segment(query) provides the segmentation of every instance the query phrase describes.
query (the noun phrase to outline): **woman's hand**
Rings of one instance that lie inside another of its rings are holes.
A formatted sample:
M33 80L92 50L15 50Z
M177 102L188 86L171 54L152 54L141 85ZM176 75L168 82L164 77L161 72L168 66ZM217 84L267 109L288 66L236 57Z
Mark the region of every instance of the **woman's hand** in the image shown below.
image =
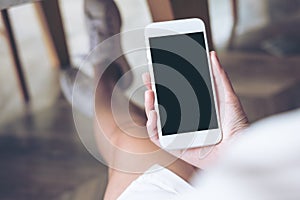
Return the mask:
M226 73L220 64L215 52L211 52L210 56L211 56L213 76L215 85L217 98L220 117L221 127L223 134L223 139L221 143L217 145L206 147L195 148L184 150L168 151L172 154L184 160L194 166L200 168L204 168L214 160L217 156L218 152L222 146L228 142L232 137L242 130L248 126L248 121L240 102L234 91ZM154 93L151 89L151 82L149 73L143 74L143 80L148 90L145 93L145 108L148 119L147 124L147 128L149 136L152 142L159 146L160 146L157 129L157 114L154 108Z

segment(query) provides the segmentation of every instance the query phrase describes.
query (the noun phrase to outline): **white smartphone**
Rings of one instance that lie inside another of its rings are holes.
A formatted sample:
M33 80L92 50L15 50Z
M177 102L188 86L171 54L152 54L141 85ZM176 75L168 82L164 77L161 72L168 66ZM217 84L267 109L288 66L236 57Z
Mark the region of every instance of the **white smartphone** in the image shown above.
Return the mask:
M185 19L183 20L178 20L154 23L147 26L145 30L146 45L149 64L149 70L151 78L151 86L155 94L155 109L158 115L157 125L160 144L164 149L184 149L218 144L222 139L222 132L220 127L220 123L213 79L210 61L209 52L204 23L199 19Z

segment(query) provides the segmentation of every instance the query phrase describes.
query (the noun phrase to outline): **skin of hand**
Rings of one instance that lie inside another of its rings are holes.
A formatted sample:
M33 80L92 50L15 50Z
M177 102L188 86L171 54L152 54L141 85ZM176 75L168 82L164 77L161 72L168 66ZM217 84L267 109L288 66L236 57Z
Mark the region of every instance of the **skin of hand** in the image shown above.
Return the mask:
M212 51L210 54L213 77L214 82L216 91L217 105L219 109L219 113L222 132L223 137L221 142L216 145L205 147L194 148L183 150L177 150L167 151L170 153L198 168L203 169L207 168L210 165L218 158L218 152L232 140L236 135L247 127L249 123L245 113L237 96L234 91L230 81L226 73L222 67L217 56L216 52ZM159 146L160 146L157 129L157 114L154 108L155 95L151 88L151 81L149 72L148 73L143 74L143 81L147 88L147 90L145 93L145 109L148 120L147 123L147 128L149 136L152 142Z

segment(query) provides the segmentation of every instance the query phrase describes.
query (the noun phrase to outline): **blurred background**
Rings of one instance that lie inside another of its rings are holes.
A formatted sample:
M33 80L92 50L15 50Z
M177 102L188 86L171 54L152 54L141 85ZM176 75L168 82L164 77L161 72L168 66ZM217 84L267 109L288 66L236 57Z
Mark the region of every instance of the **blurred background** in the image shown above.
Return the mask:
M42 1L24 0L0 0L2 16L0 23L0 163L0 199L101 199L106 185L106 167L94 159L83 146L76 132L73 120L71 107L64 98L60 90L59 77L61 70L69 64L79 66L83 59L89 52L89 42L84 19L83 0L46 0ZM116 0L123 19L122 31L142 28L153 21L159 21L191 17L199 17L205 19L208 30L211 49L217 50L222 64L224 65L251 122L271 115L300 107L300 0L262 0L258 1L248 0L147 0ZM137 66L140 60L146 59L145 55L129 54L127 58L132 68ZM129 49L134 40L122 40L123 50ZM85 118L86 126L90 128L89 136L93 134L91 119ZM142 90L136 97L136 101L142 104L143 100ZM140 74L135 74L134 84L141 84ZM85 69L85 73L91 74L93 69ZM20 57L20 64L16 58ZM161 9L166 12L157 12Z

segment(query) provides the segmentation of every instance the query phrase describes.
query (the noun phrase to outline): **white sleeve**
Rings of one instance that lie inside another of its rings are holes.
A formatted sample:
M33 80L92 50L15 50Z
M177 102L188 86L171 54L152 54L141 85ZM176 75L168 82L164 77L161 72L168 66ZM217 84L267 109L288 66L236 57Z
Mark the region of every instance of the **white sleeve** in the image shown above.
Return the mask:
M130 184L130 185L121 195L118 199L121 200L139 200L143 199L144 200L163 199L165 200L174 198L180 194L189 193L195 189L189 184L181 178L169 170L165 168L158 165L154 165L136 180Z
M231 144L225 152L223 152L215 166L201 174L196 175L193 183L193 187L178 176L172 172L159 166L153 166L160 169L155 172L151 169L140 177L130 185L120 197L119 200L145 200L152 199L156 200L163 199L191 200L195 199L214 200L286 200L300 200L300 108L299 110L279 116L269 118L253 125L242 135Z
M221 155L219 162L203 174L196 175L195 179L192 183L195 188L194 192L179 195L176 199L184 200L182 199L229 200L296 200L300 200L300 108L298 110L265 119L253 125L240 137L230 145L224 154Z

